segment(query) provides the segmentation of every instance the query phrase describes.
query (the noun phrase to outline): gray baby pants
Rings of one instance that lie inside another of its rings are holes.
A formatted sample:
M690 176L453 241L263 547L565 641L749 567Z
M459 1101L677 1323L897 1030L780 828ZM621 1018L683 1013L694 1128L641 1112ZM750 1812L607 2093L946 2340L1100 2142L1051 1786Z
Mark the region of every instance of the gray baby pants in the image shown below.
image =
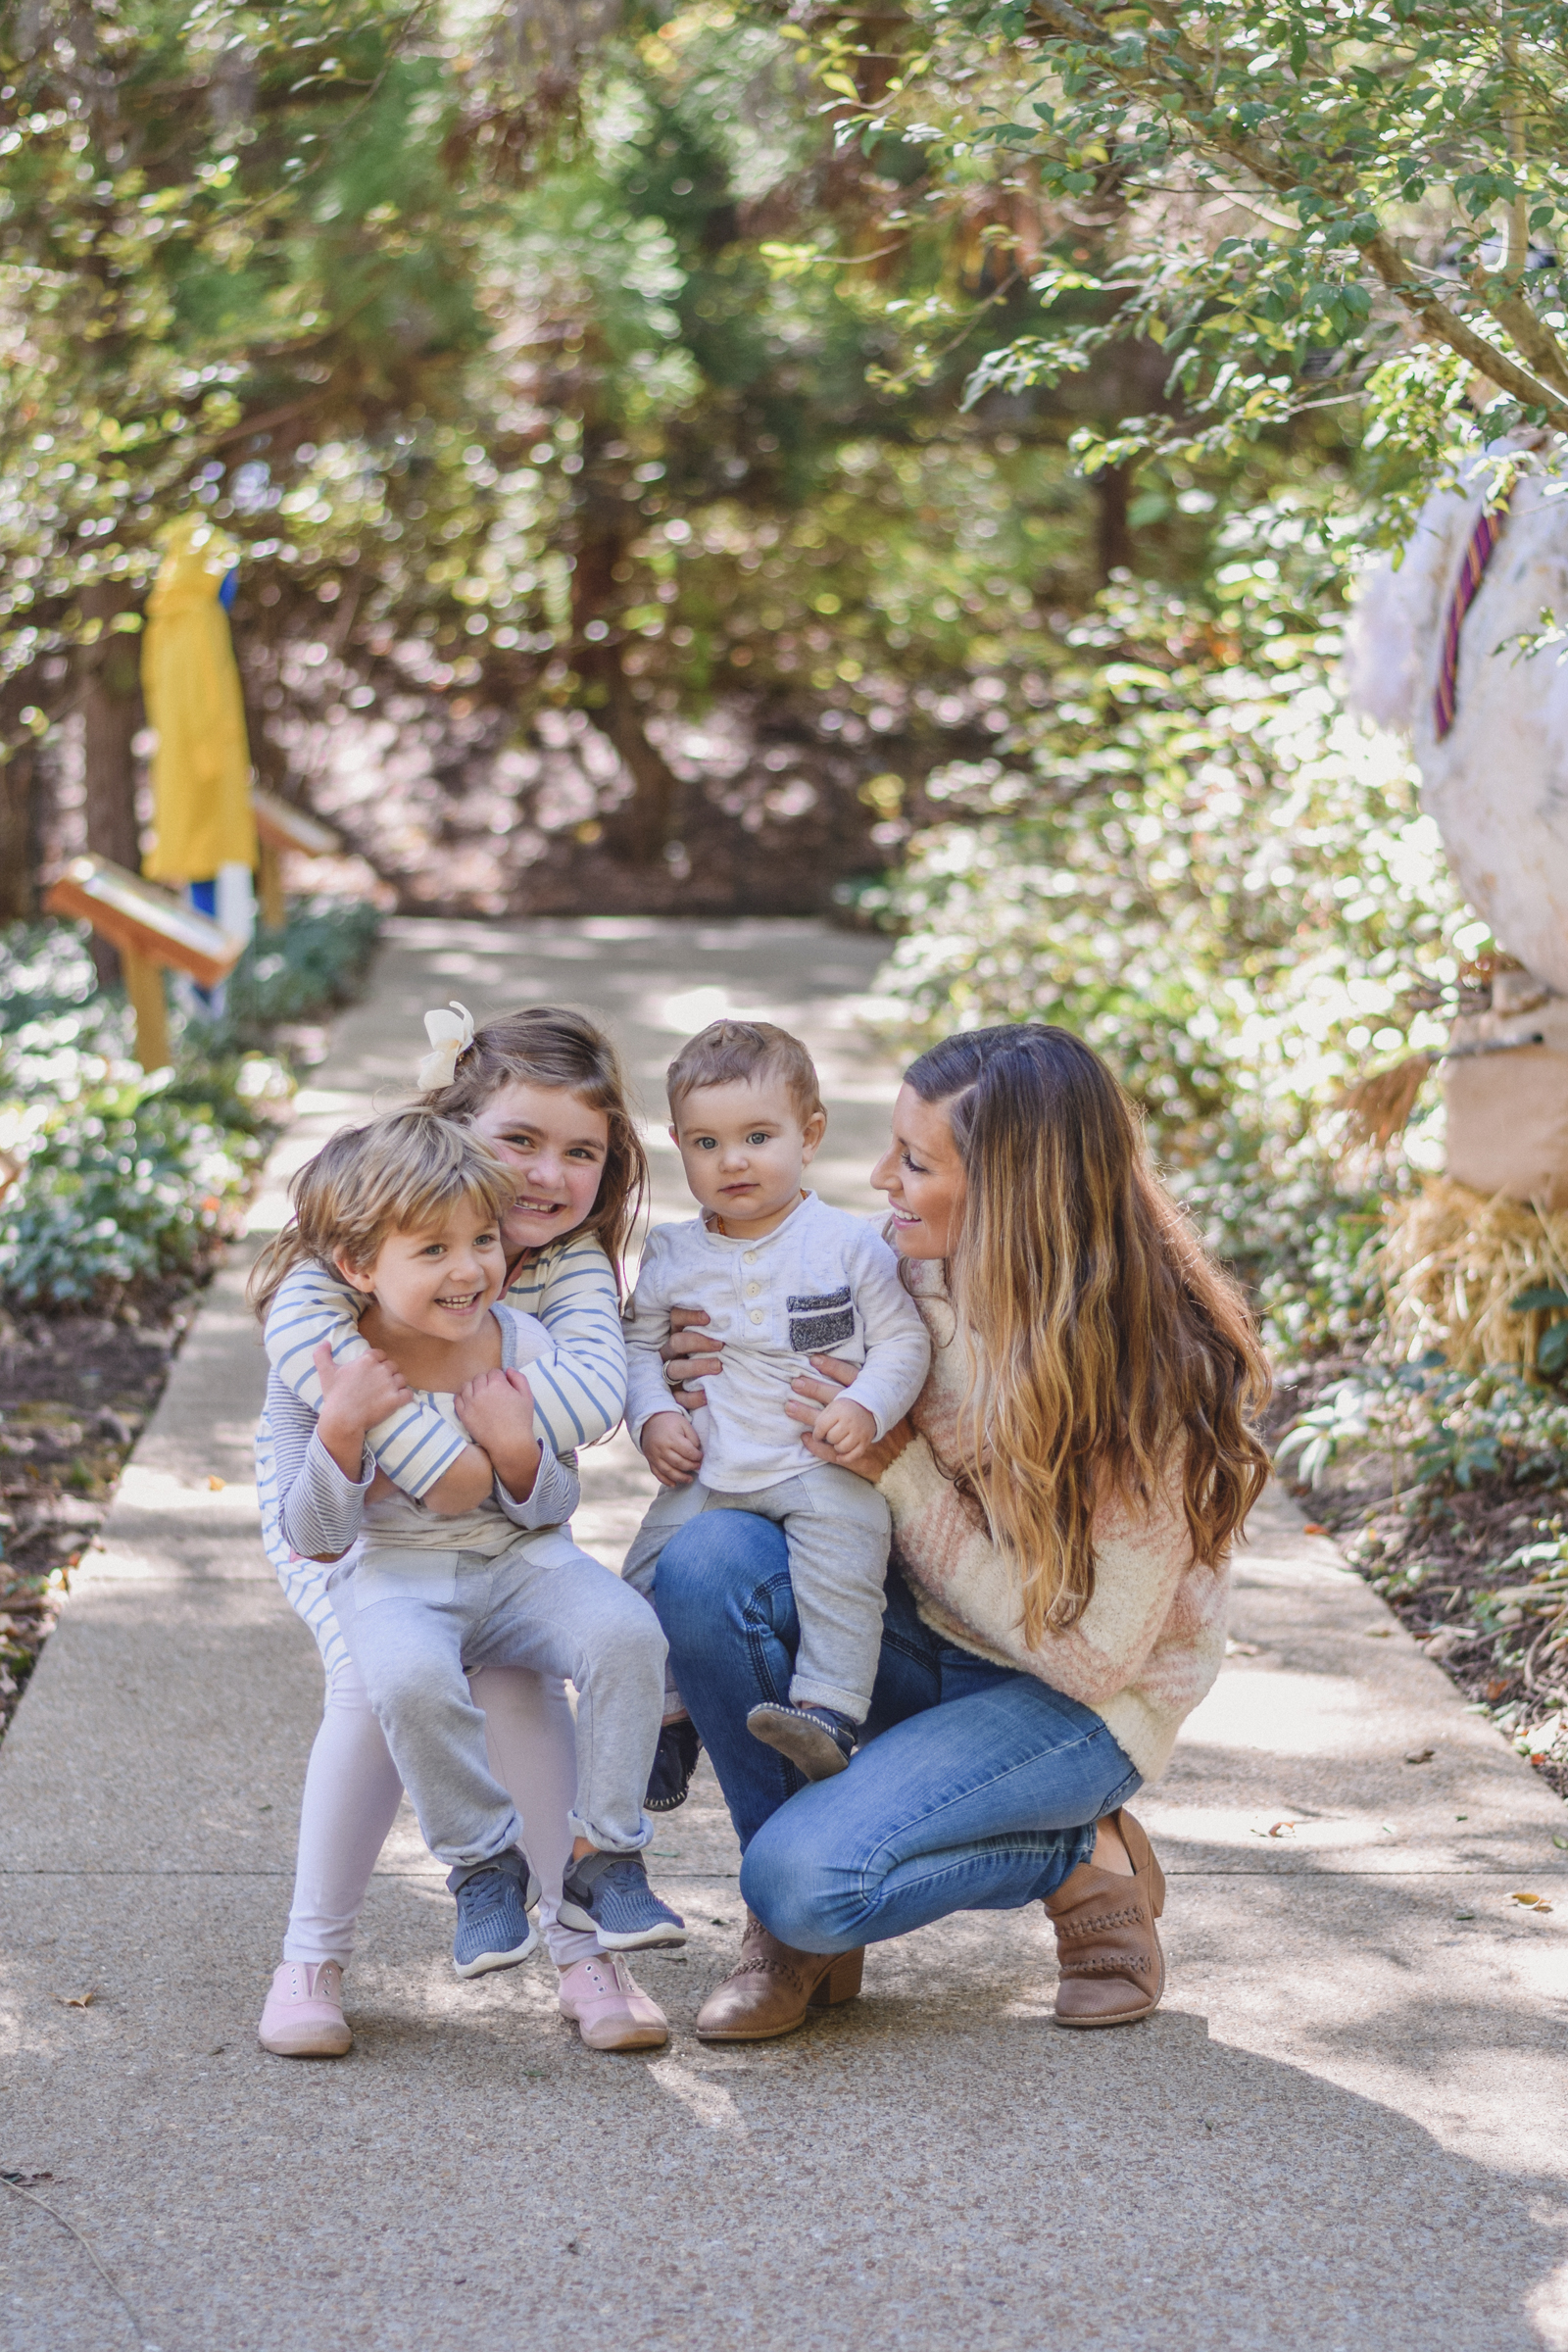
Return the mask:
M683 1488L661 1488L628 1552L622 1573L625 1583L652 1597L658 1557L676 1529L704 1511L722 1509L756 1513L784 1527L801 1639L789 1693L792 1703L831 1706L858 1725L866 1719L879 1657L892 1522L888 1503L871 1483L834 1464L822 1463L761 1490L743 1494L717 1493L697 1481ZM666 1711L675 1694L666 1690Z
M354 1570L332 1586L332 1599L346 1645L365 1685L432 1853L447 1865L469 1868L527 1838L525 1826L488 1766L484 1713L472 1703L466 1676L484 1666L523 1667L568 1680L576 1687L576 1801L568 1820L573 1835L613 1853L641 1849L653 1833L642 1806L661 1725L666 1642L648 1602L561 1532L530 1536L494 1558L470 1551L396 1548L368 1541Z

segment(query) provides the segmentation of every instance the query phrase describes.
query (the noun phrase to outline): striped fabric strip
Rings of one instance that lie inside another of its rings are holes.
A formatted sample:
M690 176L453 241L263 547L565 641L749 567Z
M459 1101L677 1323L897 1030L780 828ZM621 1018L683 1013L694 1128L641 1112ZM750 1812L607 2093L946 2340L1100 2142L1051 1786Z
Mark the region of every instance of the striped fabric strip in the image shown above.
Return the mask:
M599 1242L589 1235L546 1251L539 1260L518 1269L506 1301L543 1322L559 1352L554 1368L530 1367L538 1433L560 1456L608 1436L624 1410L626 1372L625 1346L612 1269ZM272 1368L296 1396L318 1412L322 1398L312 1358L315 1348L326 1339L339 1359L363 1349L358 1330L358 1296L322 1268L308 1264L295 1269L282 1286L267 1322L266 1344ZM404 1492L421 1499L460 1456L466 1441L435 1408L417 1400L370 1432L370 1446L379 1464Z
M309 1628L318 1644L329 1680L347 1665L347 1652L327 1588L331 1566L294 1554L282 1533L273 1439L269 1417L264 1413L256 1437L256 1459L264 1548L291 1606Z
M1443 632L1439 678L1434 698L1433 716L1435 737L1441 742L1453 726L1457 704L1457 672L1462 625L1501 533L1518 477L1506 487L1495 506L1482 512L1470 535L1446 612Z

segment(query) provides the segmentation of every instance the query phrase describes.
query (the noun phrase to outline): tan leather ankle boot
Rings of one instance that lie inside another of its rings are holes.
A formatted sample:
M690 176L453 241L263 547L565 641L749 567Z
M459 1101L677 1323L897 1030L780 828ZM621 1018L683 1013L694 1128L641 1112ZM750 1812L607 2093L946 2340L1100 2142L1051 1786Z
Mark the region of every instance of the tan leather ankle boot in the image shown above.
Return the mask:
M706 2000L695 2023L698 2037L710 2041L757 2041L785 2035L803 2025L810 2008L824 2008L853 1999L860 1989L864 1947L833 1956L802 1952L779 1941L749 1911L739 1964Z
M1131 1878L1083 1862L1044 1904L1055 1927L1060 1979L1055 2001L1055 2021L1062 2027L1088 2029L1134 2023L1155 2010L1164 1990L1165 1967L1155 1923L1164 1906L1164 1876L1142 1826L1123 1809L1107 1818L1119 1831L1135 1870Z

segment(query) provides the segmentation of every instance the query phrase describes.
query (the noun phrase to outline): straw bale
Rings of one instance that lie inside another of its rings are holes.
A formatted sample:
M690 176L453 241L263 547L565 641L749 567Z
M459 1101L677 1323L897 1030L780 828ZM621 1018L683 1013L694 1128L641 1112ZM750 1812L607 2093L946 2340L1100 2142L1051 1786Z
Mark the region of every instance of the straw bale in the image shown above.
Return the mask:
M1419 1194L1390 1205L1380 1262L1388 1308L1387 1337L1378 1353L1406 1362L1435 1348L1457 1369L1471 1371L1491 1364L1533 1370L1542 1337L1556 1317L1549 1311L1515 1313L1510 1302L1524 1291L1549 1285L1568 1291L1568 1211L1542 1210L1499 1195L1489 1197L1446 1176L1427 1178Z

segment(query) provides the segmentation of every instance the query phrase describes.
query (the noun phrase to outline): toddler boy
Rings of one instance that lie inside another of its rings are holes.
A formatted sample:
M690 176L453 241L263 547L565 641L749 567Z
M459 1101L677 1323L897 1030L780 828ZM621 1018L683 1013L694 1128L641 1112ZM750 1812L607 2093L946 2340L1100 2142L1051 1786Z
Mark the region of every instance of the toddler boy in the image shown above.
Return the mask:
M803 1044L772 1024L722 1019L690 1040L667 1070L671 1130L700 1217L651 1232L628 1311L628 1427L662 1485L625 1561L625 1581L651 1596L658 1556L675 1529L703 1510L726 1508L761 1514L784 1527L801 1637L788 1701L753 1708L748 1728L814 1782L846 1768L866 1716L877 1665L891 1527L887 1502L871 1483L807 1449L804 1426L787 1416L795 1380L824 1353L858 1367L852 1383L818 1413L810 1435L844 1457L885 1434L916 1400L928 1371L929 1342L915 1304L901 1284L896 1255L867 1220L827 1206L802 1181L827 1127L814 1067ZM711 1335L723 1342L723 1370L693 1416L672 1401L660 1353L674 1307L706 1309Z

